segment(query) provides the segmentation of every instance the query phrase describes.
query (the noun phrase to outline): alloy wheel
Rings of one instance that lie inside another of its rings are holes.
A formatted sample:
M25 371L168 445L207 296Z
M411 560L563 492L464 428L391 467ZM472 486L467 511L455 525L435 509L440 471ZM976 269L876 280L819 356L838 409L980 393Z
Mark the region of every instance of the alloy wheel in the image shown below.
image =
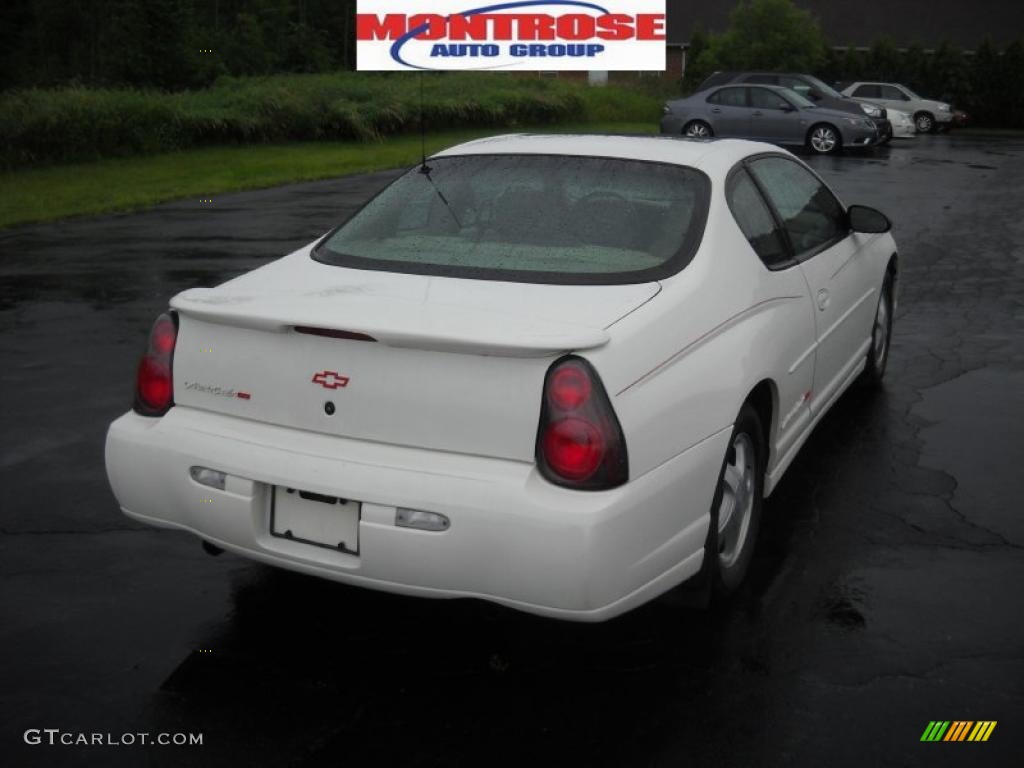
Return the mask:
M834 130L826 126L819 126L813 130L811 137L811 144L813 149L819 153L826 154L834 151L838 143L838 138Z
M755 501L755 474L757 470L756 453L752 439L745 433L740 432L735 435L722 477L722 492L718 515L718 555L721 567L727 569L733 566L743 551L749 532Z
M878 307L873 332L873 351L876 370L884 370L889 347L890 335L890 319L891 305L889 293L890 290L888 280L883 288Z
M710 129L706 124L699 122L693 122L688 125L686 131L685 135L690 138L710 138Z

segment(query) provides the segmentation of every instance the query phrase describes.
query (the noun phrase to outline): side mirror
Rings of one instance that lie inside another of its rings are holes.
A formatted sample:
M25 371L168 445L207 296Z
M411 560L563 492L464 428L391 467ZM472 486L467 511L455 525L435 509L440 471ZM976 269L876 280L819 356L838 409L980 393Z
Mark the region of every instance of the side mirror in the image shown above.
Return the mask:
M891 222L886 215L875 209L860 205L852 205L848 210L848 218L851 229L856 232L866 234L882 234L890 231L892 227Z
M779 103L778 107L781 111L789 113L796 111L796 108L788 102L783 101Z
M816 89L813 88L808 91L808 96L815 101L821 101L824 97L822 93Z

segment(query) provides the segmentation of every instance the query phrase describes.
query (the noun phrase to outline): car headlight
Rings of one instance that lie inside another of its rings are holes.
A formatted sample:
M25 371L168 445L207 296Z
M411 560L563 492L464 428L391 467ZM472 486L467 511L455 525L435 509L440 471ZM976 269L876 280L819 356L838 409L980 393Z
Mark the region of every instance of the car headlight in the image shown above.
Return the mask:
M864 112L869 116L875 118L881 118L882 112L880 108L874 105L870 104L862 103L861 105Z
M938 111L947 113L951 111L951 106L947 104L940 104L938 107Z
M670 105L666 103L663 107L663 114L667 115L672 113L672 109Z
M851 117L846 119L850 124L859 127L875 128L874 122L869 119L863 118L855 118Z

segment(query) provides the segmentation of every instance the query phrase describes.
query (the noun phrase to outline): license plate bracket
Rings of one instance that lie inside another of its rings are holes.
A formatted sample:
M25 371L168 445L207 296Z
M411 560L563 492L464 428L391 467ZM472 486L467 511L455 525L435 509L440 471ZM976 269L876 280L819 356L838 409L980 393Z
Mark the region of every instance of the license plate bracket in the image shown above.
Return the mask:
M355 555L359 555L359 542L358 538L361 507L359 502L284 486L274 486L272 496L270 526L271 536Z

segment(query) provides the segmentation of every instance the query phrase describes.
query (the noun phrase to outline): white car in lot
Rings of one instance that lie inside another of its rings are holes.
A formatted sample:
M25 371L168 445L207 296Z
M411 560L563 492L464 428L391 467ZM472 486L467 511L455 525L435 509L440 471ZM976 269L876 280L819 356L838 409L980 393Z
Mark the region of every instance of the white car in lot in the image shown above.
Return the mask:
M111 424L105 445L108 476L122 511L139 521L193 533L207 543L259 561L355 585L419 596L482 598L536 614L587 621L611 619L695 577L722 596L736 589L750 564L762 506L819 420L855 379L878 381L887 366L898 262L887 218L869 207L846 207L803 162L772 146L744 141L586 136L507 136L470 142L442 152L399 178L341 226L307 247L215 288L185 290L156 321L138 368L134 409Z
M923 98L905 86L895 83L865 82L855 82L842 89L842 94L866 103L879 104L890 110L897 110L911 115L919 133L931 133L941 129L947 129L952 125L953 113L951 105L944 102Z

